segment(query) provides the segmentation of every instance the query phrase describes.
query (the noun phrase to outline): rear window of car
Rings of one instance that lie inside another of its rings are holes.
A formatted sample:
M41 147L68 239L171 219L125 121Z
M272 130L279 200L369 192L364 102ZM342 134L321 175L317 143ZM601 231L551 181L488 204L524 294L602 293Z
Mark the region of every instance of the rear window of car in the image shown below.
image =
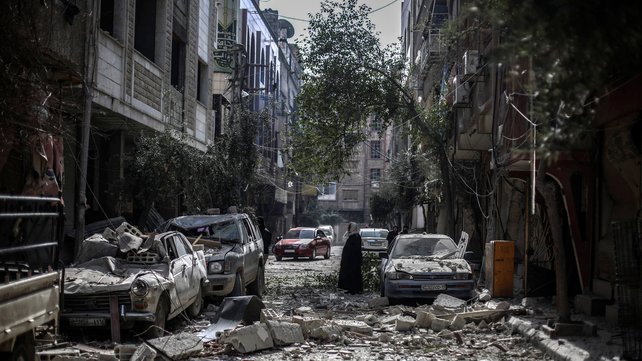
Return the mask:
M447 238L400 238L396 241L390 257L425 256L437 256L444 255L456 251L457 247L451 239Z
M361 237L369 237L382 238L386 238L389 232L386 230L362 230L361 233Z
M313 230L304 230L290 229L286 234L284 238L289 239L311 239L315 238L315 231Z

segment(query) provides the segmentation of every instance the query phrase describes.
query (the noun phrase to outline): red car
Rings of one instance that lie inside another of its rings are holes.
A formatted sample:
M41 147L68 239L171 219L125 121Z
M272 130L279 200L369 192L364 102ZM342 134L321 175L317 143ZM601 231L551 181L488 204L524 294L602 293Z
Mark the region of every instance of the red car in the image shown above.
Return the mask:
M277 261L279 261L284 257L292 257L296 259L300 257L307 257L311 260L315 259L318 255L323 255L325 259L329 259L331 252L331 243L329 239L322 230L317 228L305 227L297 227L289 230L282 239L277 242L273 250Z

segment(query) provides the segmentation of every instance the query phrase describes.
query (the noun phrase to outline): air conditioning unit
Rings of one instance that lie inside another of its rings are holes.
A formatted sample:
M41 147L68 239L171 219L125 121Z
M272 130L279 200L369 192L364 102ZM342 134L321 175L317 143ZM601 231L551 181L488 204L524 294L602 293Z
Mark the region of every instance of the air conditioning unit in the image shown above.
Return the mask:
M454 77L454 82L455 88L454 92L453 107L465 107L470 105L470 86L467 81L462 78L460 75Z
M463 74L466 76L470 76L474 75L477 71L479 67L479 54L477 50L465 50L463 57Z

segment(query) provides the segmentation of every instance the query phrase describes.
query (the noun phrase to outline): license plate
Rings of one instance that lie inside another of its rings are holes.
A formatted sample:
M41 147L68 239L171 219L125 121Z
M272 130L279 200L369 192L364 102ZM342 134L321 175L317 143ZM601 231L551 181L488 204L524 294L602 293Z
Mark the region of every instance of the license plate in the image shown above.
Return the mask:
M429 284L425 285L422 285L421 288L422 291L444 290L446 289L446 285L440 284Z
M103 318L70 318L69 320L70 326L79 327L94 327L103 326L106 324L106 320Z
M370 242L370 246L381 246L381 242Z
M283 251L285 252L283 253L295 253L295 250L287 249Z

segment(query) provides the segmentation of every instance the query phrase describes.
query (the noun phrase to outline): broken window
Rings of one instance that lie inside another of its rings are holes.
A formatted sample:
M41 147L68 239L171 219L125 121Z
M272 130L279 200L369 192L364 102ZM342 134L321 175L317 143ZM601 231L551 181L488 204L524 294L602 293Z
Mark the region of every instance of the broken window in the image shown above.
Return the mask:
M120 41L124 41L126 10L126 0L101 0L100 5L100 27L103 31L107 32L112 36Z
M134 48L144 56L152 61L155 61L156 44L155 40L156 32L156 7L157 5L155 0L136 0L135 19L135 25Z

